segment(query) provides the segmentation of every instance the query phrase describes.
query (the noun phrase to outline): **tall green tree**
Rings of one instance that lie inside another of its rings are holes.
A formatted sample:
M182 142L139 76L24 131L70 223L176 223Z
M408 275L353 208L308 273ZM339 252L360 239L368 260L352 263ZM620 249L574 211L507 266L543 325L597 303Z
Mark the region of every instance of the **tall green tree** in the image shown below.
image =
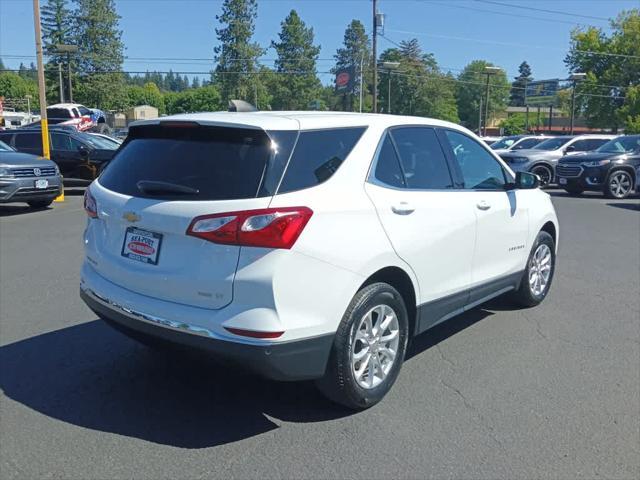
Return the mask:
M295 10L292 10L281 24L281 29L278 42L272 41L272 47L276 50L277 56L275 67L278 77L278 86L272 102L272 108L280 110L292 110L307 109L312 100L316 98L319 92L320 83L316 73L316 63L320 50L319 46L314 45L314 36L313 29L306 26Z
M462 123L469 128L478 129L479 110L482 102L482 114L484 119L485 103L485 94L486 82L485 67L495 65L483 60L475 60L467 65L458 77L457 94L458 113ZM489 115L489 119L497 112L504 111L507 105L510 86L504 71L490 76Z
M215 18L222 25L215 30L219 43L214 49L217 66L212 78L220 87L220 92L224 103L232 99L240 99L255 103L258 96L258 91L263 89L258 73L258 58L264 53L264 49L252 41L257 15L257 0L224 0L222 7L222 13Z
M518 107L525 106L525 91L526 85L532 81L532 73L531 68L527 62L523 61L518 68L519 74L514 80L511 87L509 102L509 105Z
M633 126L640 122L640 106L636 99L636 90L640 85L640 10L634 9L621 13L616 19L611 21L611 33L607 34L603 29L593 27L573 30L571 37L572 41L569 53L565 59L565 63L570 72L581 72L587 74L586 80L577 87L577 109L583 112L590 126L614 128Z
M119 28L120 17L116 11L114 0L75 0L76 4L75 17L75 37L79 50L77 56L78 81L76 98L91 107L108 108L117 108L122 106L126 99L122 72L122 66L124 55L124 45L121 38L123 33Z
M389 112L397 114L424 116L457 122L458 118L455 96L455 79L441 72L433 55L424 53L417 39L400 42L400 48L389 49L382 53L380 58L380 62L398 62L399 66L395 71L381 72L379 90L379 106L383 112Z
M48 58L45 67L45 76L47 83L47 95L51 101L59 101L59 96L60 78L58 73L58 69L62 69L66 78L70 56L58 52L56 45L73 43L72 33L73 29L73 16L68 4L68 0L48 0L41 6L41 25L42 31L43 49ZM65 96L68 98L68 93L67 82L63 80L63 88Z
M364 75L362 82L364 86L363 99L363 111L371 110L372 99L371 95L372 87L372 75L371 66L372 64L370 40L367 34L364 25L358 20L353 19L347 27L344 34L343 45L338 48L334 57L336 62L332 73L344 68L353 67L355 73L354 78L355 87L353 94L349 95L346 102L349 110L354 111L359 110L359 103L361 76ZM331 107L342 106L342 100L334 98Z

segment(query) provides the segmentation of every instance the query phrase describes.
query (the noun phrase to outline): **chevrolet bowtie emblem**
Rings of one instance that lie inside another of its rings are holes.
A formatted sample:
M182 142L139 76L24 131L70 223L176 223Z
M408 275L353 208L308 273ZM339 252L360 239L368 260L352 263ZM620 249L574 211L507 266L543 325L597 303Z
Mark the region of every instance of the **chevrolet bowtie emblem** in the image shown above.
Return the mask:
M140 216L133 212L125 212L123 215L123 219L127 220L129 222L133 223L138 222L141 218Z

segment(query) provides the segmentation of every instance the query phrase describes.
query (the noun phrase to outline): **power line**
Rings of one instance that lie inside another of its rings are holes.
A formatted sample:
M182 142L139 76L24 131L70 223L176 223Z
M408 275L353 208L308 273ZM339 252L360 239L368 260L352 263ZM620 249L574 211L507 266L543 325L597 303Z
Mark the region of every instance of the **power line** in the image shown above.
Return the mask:
M474 0L475 2L487 4L491 4L495 5L532 11L562 15L604 21L609 21L609 19L607 18L595 16L579 14L575 13L562 11L546 9L539 8L527 6L517 5L490 0Z

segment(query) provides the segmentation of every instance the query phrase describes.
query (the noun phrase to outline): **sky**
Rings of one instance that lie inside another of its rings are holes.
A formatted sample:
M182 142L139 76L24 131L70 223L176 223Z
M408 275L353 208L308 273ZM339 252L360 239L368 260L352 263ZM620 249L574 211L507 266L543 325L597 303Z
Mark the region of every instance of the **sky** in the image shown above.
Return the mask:
M529 63L535 79L566 78L568 73L563 62L568 46L572 29L590 24L608 30L608 18L614 17L622 10L640 7L640 0L378 0L378 10L386 15L384 37L379 39L379 51L395 46L391 43L416 37L425 52L432 53L443 70L458 74L469 62L479 59L487 60L504 69L510 77L516 77L519 63L525 60ZM209 72L213 67L213 48L217 43L215 28L218 24L215 17L221 10L222 0L116 0L127 58L124 65L125 71L168 70L187 72ZM321 48L318 70L323 83L331 83L330 71L336 49L341 45L345 28L352 19L359 19L371 32L372 0L258 0L258 14L254 38L265 49L277 38L281 22L292 9L296 9L303 20L314 29L316 42ZM8 68L16 68L21 61L27 64L35 59L32 0L0 0L0 57ZM270 47L264 56L263 64L272 65L276 53Z

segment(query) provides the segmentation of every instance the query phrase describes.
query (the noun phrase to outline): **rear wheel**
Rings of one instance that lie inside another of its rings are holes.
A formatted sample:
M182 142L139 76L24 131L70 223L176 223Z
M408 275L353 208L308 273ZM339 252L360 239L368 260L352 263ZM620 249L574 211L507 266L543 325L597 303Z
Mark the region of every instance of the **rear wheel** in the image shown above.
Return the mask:
M354 409L365 409L378 403L391 388L397 378L403 362L408 340L408 315L403 299L396 289L385 283L375 283L362 288L353 298L343 317L336 334L325 376L316 382L319 389L330 400Z
M633 180L631 176L627 171L621 170L616 170L611 172L605 184L604 191L605 196L609 198L622 199L627 197L633 188Z
M519 305L525 307L531 307L540 304L546 296L550 288L555 270L555 242L549 233L541 231L534 242L520 286L512 295L513 300Z
M111 133L111 128L105 123L99 123L96 128L97 132L98 133L108 135L112 134Z
M551 168L545 165L536 165L531 169L531 173L536 174L540 179L540 187L544 188L550 184L553 180L553 172Z
M47 200L43 200L31 201L27 202L30 207L34 209L41 209L50 206L53 201L53 199L49 199Z

